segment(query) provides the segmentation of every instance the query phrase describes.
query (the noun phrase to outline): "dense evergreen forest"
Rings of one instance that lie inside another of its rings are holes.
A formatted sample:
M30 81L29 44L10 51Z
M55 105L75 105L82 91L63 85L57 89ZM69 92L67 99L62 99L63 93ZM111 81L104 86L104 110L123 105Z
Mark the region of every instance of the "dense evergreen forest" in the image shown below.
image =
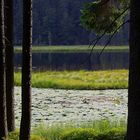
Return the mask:
M33 3L33 44L36 45L80 45L89 44L89 43L95 36L95 34L90 32L83 28L80 24L80 15L81 15L80 11L86 2L89 2L93 0L34 0ZM14 41L15 45L20 45L22 40L22 1L18 0L14 0L14 16L15 14L14 23L14 36L15 34ZM119 34L117 34L113 40L112 39L111 45L124 45L128 44L128 25L127 25L122 28L122 29ZM103 45L104 44L107 37L106 37L101 40L99 45Z

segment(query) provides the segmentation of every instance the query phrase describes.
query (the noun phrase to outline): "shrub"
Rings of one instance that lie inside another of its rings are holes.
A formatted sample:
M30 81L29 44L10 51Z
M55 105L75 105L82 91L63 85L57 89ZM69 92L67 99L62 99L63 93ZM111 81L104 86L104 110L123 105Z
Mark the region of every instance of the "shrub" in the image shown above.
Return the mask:
M87 128L76 128L78 129L74 129L70 131L68 131L63 133L61 139L64 140L92 140L97 137L98 133L93 129Z
M101 139L108 140L124 140L125 138L125 129L121 128L113 128L109 131L105 132L102 134L100 134L98 140L103 140Z
M64 140L124 140L125 134L125 130L121 128L112 128L111 130L102 132L96 131L93 129L81 128L83 129L79 128L76 128L78 129L74 129L70 131L68 131L63 133L61 139Z
M18 140L19 138L19 133L20 132L17 131L9 133L8 138L8 140Z
M40 137L36 135L31 135L31 140L45 140L45 139Z
M20 132L17 131L9 133L8 138L8 140L19 140L19 133ZM44 140L44 139L36 135L31 135L31 140Z

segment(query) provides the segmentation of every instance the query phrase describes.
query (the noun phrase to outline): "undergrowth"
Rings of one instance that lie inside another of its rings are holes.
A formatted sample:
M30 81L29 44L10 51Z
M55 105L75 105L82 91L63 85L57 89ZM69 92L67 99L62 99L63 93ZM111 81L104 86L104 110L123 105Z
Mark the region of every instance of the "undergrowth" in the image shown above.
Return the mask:
M32 131L31 140L124 140L126 131L126 123L125 121L121 121L117 122L115 121L111 122L107 120L103 120L99 121L89 122L83 124L77 125L73 123L61 124L55 124L51 126L47 126L41 125L36 128ZM10 133L9 136L8 140L19 140L19 131L17 131Z
M49 139L50 140L123 140L125 136L126 130L126 125L125 121L113 122L111 122L107 120L101 120L103 121L98 121L90 122L79 125L74 125L73 123L65 124L64 125L60 124L54 125L50 127L48 126L45 127L42 125L36 128L34 131L35 134L45 139L45 140Z

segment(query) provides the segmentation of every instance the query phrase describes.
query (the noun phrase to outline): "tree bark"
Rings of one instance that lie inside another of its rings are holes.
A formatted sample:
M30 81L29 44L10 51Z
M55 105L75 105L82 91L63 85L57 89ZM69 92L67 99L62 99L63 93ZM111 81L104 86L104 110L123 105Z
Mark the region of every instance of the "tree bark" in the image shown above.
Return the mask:
M4 10L5 18L5 34L6 56L6 99L7 115L7 119L8 131L10 132L15 130L15 123L14 106L14 70L13 53L13 0L5 0L5 7L4 5L5 12Z
M7 120L6 115L6 100L5 85L5 55L4 57L5 50L4 35L4 1L2 0L0 0L0 140L2 140L2 137L6 137L8 132L7 131L7 122L6 118Z
M22 70L22 115L20 129L20 140L29 140L30 138L30 133L31 115L31 74L32 62L31 57L32 39L32 0L23 0L23 50Z
M128 98L128 118L127 135L127 140L140 140L140 102L140 1L138 0L131 0L130 17L130 58L129 75L129 79Z

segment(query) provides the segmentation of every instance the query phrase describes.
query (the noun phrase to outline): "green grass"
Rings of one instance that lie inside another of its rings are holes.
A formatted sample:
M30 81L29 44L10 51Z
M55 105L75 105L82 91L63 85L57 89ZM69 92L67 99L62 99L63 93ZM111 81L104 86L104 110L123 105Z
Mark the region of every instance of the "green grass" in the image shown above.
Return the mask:
M118 70L100 71L86 71L80 70L82 71L55 71L37 72L33 72L32 77L32 85L33 87L42 88L46 88L65 89L74 89L81 90L88 89L86 90L95 89L126 89L128 86L128 71L126 70ZM16 72L15 75L15 85L17 86L21 86L21 74L20 72Z
M83 124L77 125L73 123L61 124L55 124L51 126L47 126L41 125L33 129L31 137L31 140L124 140L125 135L126 131L126 123L124 120L116 122L117 121L113 121L111 122L107 120L101 120L99 121L94 121L89 123L89 122ZM19 140L19 131L16 131L9 134L8 140Z
M63 124L65 125L60 124L54 125L50 127L48 126L43 126L43 125L36 128L33 133L37 135L46 140L48 139L51 140L124 140L124 138L126 131L126 124L123 120L122 122L120 121L119 123L114 121L115 122L110 122L106 120L101 120L103 121L98 121L82 124L77 126L71 123L69 124Z
M17 131L9 133L7 140L19 140L19 131L15 130ZM30 140L47 140L49 139L45 139L37 135L33 134L32 133L31 138Z
M40 53L38 52L44 53L48 52L59 53L70 53L75 52L73 53L80 52L90 52L92 47L88 48L90 47L87 45L76 45L78 46L74 45L76 46L33 46L33 49L32 49L34 53ZM105 52L128 52L129 50L128 46L108 46L107 48L106 46ZM93 51L94 52L100 52L102 50L103 46L96 46ZM14 46L14 49L16 53L20 53L22 49L20 46L16 46L15 48Z

